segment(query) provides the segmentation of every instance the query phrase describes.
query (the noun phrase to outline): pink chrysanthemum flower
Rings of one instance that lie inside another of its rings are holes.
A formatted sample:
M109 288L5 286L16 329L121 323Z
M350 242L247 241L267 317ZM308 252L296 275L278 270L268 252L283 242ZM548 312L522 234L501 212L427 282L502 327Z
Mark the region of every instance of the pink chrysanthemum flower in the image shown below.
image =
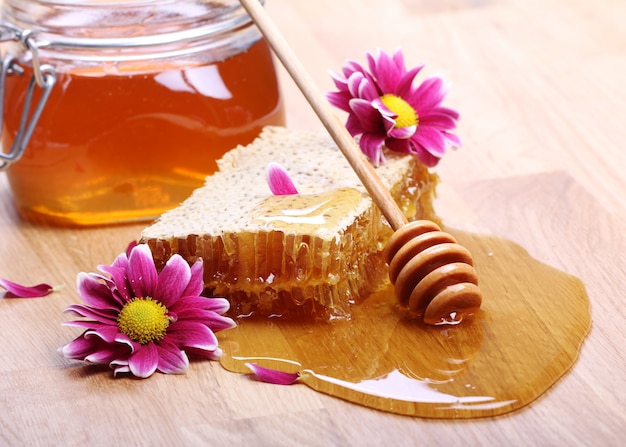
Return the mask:
M391 150L416 155L427 166L432 167L438 163L448 147L460 145L460 139L449 131L455 129L459 114L455 110L440 106L448 90L444 82L440 77L429 78L419 85L415 85L414 79L424 65L406 71L402 52L398 50L392 56L380 50L377 57L367 53L369 72L355 61L348 61L343 68L343 74L331 73L335 84L339 91L327 93L327 98L331 104L349 113L346 127L352 136L358 138L361 149L376 166L384 162L383 145Z
M68 306L67 311L92 320L67 321L66 325L86 328L84 333L60 349L61 353L68 358L82 360L91 364L107 364L114 370L114 374L128 373L141 378L148 378L157 370L163 373L184 373L189 365L187 354L199 355L211 359L217 359L221 353L215 333L235 326L234 320L221 315L229 308L228 300L221 298L208 298L200 296L203 289L203 265L200 259L191 266L179 255L172 256L158 274L148 245L140 244L131 248L128 255L124 253L118 256L112 265L97 268L106 275L95 273L80 273L77 278L78 291L85 303Z

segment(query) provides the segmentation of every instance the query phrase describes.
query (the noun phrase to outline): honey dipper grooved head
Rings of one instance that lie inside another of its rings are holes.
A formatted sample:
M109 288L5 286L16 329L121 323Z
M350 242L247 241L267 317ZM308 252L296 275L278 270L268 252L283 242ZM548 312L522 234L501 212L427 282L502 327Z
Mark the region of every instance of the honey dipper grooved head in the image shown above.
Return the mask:
M425 323L434 324L459 321L466 315L475 313L480 307L482 299L478 284L478 278L473 267L473 260L470 252L459 244L450 234L443 232L439 226L431 221L422 220L409 223L396 231L390 239L383 253L384 259L389 265L389 277L394 286L395 294L400 304L415 313L422 316Z

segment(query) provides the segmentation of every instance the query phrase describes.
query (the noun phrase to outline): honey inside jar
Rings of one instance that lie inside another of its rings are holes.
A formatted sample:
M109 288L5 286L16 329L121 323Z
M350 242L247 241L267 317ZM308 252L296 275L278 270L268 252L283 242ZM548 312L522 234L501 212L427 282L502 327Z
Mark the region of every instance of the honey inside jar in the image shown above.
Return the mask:
M8 177L18 210L24 218L62 225L93 225L150 219L179 204L216 169L216 160L236 145L250 143L265 125L284 125L284 114L271 53L265 41L256 36L251 43L222 59L209 57L210 49L187 56L167 57L119 57L87 64L50 61L57 71L57 80L23 157L8 169ZM24 74L7 76L4 98L3 149L7 153L19 129L21 110L32 69L27 60L21 64Z

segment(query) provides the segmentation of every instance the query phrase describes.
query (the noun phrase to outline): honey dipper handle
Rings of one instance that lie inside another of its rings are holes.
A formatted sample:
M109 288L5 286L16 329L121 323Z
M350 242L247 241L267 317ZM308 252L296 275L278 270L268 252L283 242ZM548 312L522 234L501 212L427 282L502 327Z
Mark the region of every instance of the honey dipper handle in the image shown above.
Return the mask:
M272 21L259 0L240 0L241 4L255 23L275 53L303 94L367 190L375 204L379 207L394 231L407 224L407 219L395 202L389 191L380 179L375 170L348 132L344 124L339 121L330 104L318 89L314 81Z

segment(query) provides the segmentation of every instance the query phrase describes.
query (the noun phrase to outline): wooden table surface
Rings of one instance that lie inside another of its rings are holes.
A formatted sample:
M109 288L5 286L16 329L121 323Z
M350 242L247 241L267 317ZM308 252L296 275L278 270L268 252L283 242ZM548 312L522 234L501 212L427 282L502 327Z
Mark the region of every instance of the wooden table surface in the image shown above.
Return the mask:
M114 379L108 370L79 368L55 351L74 336L74 330L60 326L68 318L61 310L79 300L75 287L76 274L111 262L144 225L78 230L47 228L19 221L4 173L0 175L0 277L27 284L42 282L65 285L64 289L41 300L0 300L0 445L24 445L268 445L620 445L626 437L626 324L624 298L626 291L626 90L626 3L622 0L386 0L327 0L307 1L269 0L266 7L323 90L333 89L327 69L338 70L346 58L362 60L367 50L403 48L408 65L426 62L425 74L443 74L453 85L446 104L462 111L459 133L464 147L448 154L436 169L442 179L437 209L446 224L459 229L496 234L520 244L539 260L582 279L591 301L592 327L572 370L530 406L501 417L463 421L410 418L376 411L320 394L304 386L279 387L260 383L226 371L216 362L193 362L186 376L155 375L147 380ZM322 127L285 73L281 72L290 128Z

